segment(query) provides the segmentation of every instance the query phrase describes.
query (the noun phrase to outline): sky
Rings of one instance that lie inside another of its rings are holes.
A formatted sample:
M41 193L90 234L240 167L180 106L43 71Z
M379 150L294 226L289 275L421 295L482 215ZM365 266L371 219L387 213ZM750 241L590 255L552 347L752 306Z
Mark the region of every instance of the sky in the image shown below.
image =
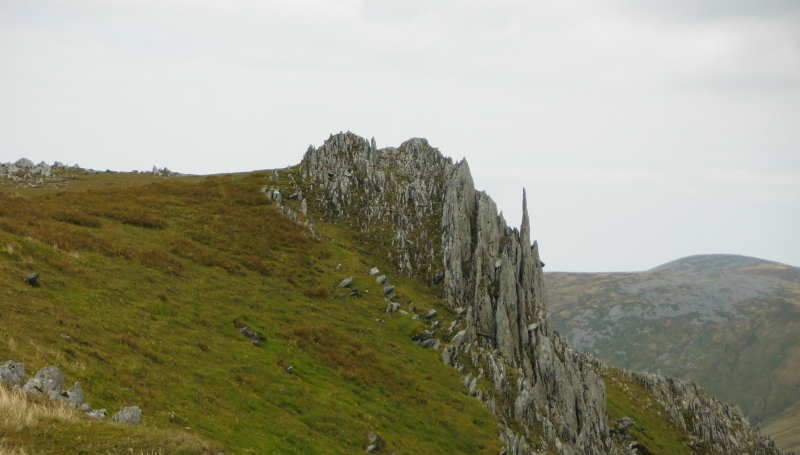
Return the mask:
M367 138L375 137L379 147L395 146L412 137L424 137L448 157L468 160L477 188L490 194L513 227L521 221L522 188L527 188L532 238L538 240L546 271L639 271L685 256L714 253L742 254L800 266L800 2L793 0L569 0L565 1L379 0L282 0L238 1L176 0L0 0L0 161L60 161L92 169L125 171L167 167L181 173L204 174L278 168L298 164L309 144L320 146L330 134L348 130Z

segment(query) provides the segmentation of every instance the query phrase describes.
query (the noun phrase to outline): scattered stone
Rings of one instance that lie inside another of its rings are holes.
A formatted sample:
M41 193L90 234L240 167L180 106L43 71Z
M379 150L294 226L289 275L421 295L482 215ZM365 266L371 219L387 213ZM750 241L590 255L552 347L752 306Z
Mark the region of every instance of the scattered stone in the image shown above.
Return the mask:
M419 319L419 315L418 314L414 314L411 319L413 320L417 320Z
M376 278L376 282L382 285L386 285L388 281L387 277L385 275L381 275Z
M436 338L433 332L426 330L422 333L414 336L413 335L412 340L414 340L418 346L428 349L438 350L440 346L440 339Z
M623 417L616 420L617 424L617 433L626 434L627 430L634 426L634 422L628 417Z
M390 299L395 297L395 287L390 285L385 285L382 291L384 295L385 296Z
M437 312L435 309L431 309L422 317L425 319L429 319L433 318L437 316Z
M456 319L457 320L452 321L449 326L448 329L448 334L453 332L460 324L460 320Z
M353 297L359 297L359 290L356 288L352 288L350 292L350 296Z
M371 453L375 452L379 450L382 442L379 436L375 433L369 432L367 435L369 443L366 449L365 448L366 452Z
M338 285L340 287L345 288L350 286L353 280L353 277L348 277L340 282Z
M373 267L369 272L371 276L376 276L380 273L378 268L377 267Z
M430 325L431 330L435 330L440 324L439 320L434 320Z
M393 302L389 302L387 305L386 309L386 313L392 314L400 309L400 305L397 303Z
M126 407L117 413L112 417L111 421L133 425L137 425L140 423L142 414L141 409L137 406L133 406L131 407Z
M85 402L87 403L83 403L79 408L81 411L88 412L92 410L92 408L91 403Z
M16 386L18 386L23 383L25 372L25 365L21 362L14 362L13 360L9 360L4 364L0 364L0 382Z
M40 369L22 388L26 392L42 395L50 397L52 393L59 393L62 391L65 381L63 374L59 368L55 366L51 366Z
M308 207L306 199L305 198L301 200L300 211L303 215L307 215L308 213Z
M293 371L293 367L292 365L288 365L285 369L286 373L291 374Z
M376 322L379 323L383 323L386 321L381 320L383 319L376 318Z
M263 341L263 337L258 333L247 326L242 324L235 321L234 323L237 327L240 333L251 340L252 344L255 346L260 346L261 342Z
M39 286L38 279L40 277L40 273L33 273L28 276L28 277L24 279L24 282L32 286Z
M342 264L340 263L336 266L335 270L338 271L342 268Z
M101 420L107 420L108 418L108 414L106 409L102 407L102 409L85 412L90 417Z

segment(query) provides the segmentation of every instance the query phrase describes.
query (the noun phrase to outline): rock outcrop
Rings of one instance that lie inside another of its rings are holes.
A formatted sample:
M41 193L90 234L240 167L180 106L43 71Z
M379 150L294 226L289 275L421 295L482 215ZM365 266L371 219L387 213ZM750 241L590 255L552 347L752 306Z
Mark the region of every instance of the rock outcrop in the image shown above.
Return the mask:
M523 455L554 449L563 454L628 453L629 448L616 446L608 426L605 383L598 372L606 368L586 354L570 349L549 326L544 298L542 266L536 241L531 242L526 196L523 189L523 215L519 229L510 228L489 196L475 189L467 161L453 163L424 139L414 138L395 148L376 149L375 143L348 132L332 136L319 148L309 147L297 172L290 176L291 188L265 188L264 193L281 204L281 193L304 195L304 213L352 224L363 240L395 263L399 273L423 278L440 291L457 318L449 328L437 333L438 323L413 338L422 347L441 351L442 360L462 373L462 386L498 416L507 454ZM755 436L757 432L744 420L740 432L719 430L737 417L733 411L699 398L688 410L698 415L682 427L717 453L751 453L778 454L772 446ZM648 388L663 398L664 404L683 396L654 379ZM383 294L391 300L395 289L387 283ZM732 441L757 441L745 452L744 445ZM392 313L398 309L390 305L385 311ZM467 327L456 332L463 321ZM675 409L687 410L683 403Z

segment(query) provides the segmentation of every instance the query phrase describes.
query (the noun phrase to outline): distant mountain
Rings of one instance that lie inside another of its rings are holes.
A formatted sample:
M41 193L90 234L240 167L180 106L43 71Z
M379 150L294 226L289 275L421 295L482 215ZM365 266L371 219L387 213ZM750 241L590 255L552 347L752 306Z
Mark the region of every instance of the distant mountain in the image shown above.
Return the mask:
M694 380L720 398L737 404L755 423L773 418L772 427L786 429L778 415L800 400L800 268L756 258L734 255L699 255L678 259L645 272L631 273L546 273L546 290L553 326L577 349L586 350L615 366L635 370L642 370ZM796 421L795 413L785 412L789 420ZM792 434L797 426L792 426L783 433Z

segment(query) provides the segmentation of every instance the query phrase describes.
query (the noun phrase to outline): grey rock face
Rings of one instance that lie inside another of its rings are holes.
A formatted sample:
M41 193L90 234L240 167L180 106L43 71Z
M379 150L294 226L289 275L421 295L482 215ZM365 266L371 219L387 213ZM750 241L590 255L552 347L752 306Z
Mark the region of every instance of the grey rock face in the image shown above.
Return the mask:
M133 425L137 425L140 423L142 415L141 409L137 406L130 407L126 407L114 415L111 420L114 422L118 422Z
M777 455L781 453L770 439L761 435L757 427L753 427L738 407L718 400L694 382L643 373L626 372L654 394L680 428L684 430L691 430L696 438L711 447L714 453L757 453L765 455Z
M4 364L0 364L0 382L1 382L17 386L21 385L24 379L25 373L25 365L21 362L16 362L9 360Z
M53 393L60 394L63 388L65 381L63 374L59 368L54 366L50 366L41 369L22 387L25 392L48 396L49 397Z
M451 160L444 157L424 139L417 138L406 141L397 148L376 149L371 142L348 132L333 135L319 148L310 147L301 163L306 195L312 189L323 189L316 201L309 200L309 204L323 213L325 217L351 221L368 239L384 238L383 226L392 228L392 245L397 251L390 258L402 274L423 276L432 275L441 249L440 234L434 229L441 217L441 199L444 186L443 178L446 168L452 164Z

